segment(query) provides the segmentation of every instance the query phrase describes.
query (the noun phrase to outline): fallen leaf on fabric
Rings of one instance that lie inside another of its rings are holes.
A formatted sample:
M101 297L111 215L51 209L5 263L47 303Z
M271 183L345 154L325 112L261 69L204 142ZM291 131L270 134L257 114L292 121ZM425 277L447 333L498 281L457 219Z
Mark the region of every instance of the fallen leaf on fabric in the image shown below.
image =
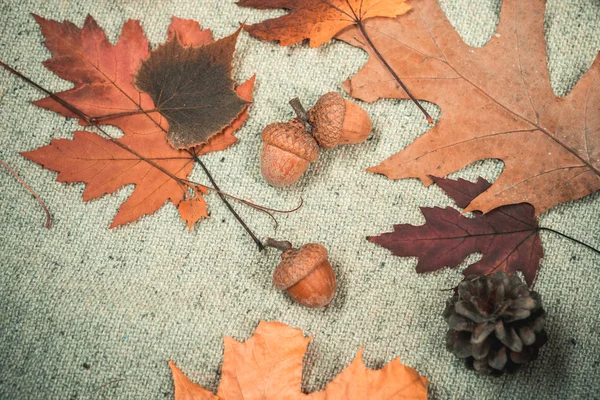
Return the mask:
M206 203L202 195L208 193L207 189L200 186L195 188L194 197L182 200L178 208L182 218L187 223L189 231L192 231L194 226L200 219L209 217Z
M568 95L560 99L553 92L549 80L544 33L545 0L504 0L496 34L484 47L474 48L466 45L447 19L436 0L420 0L413 3L413 9L400 19L374 19L365 21L365 29L372 33L373 42L392 67L411 89L415 97L440 105L442 117L435 127L406 148L368 171L385 175L390 179L419 178L427 185L432 183L429 175L444 176L478 160L490 158L503 160L506 168L491 187L473 200L465 209L487 212L507 204L529 203L533 205L538 215L559 203L580 198L600 189L600 56ZM406 94L389 77L380 62L370 60L363 69L343 85L351 96L370 102L382 98L406 98ZM372 54L370 48L360 39L360 32L355 28L349 28L337 37Z
M172 146L179 149L187 149L207 142L209 138L231 125L247 108L248 102L241 98L235 90L235 83L232 77L234 51L241 28L237 32L225 38L197 47L184 45L177 36L156 48L142 64L135 78L136 86L151 96L158 111L167 118L169 125L167 137Z
M172 371L175 387L175 400L286 400L302 399L325 400L358 400L427 399L427 390L428 380L420 375L414 370L400 363L399 359L395 359L379 370L370 370L364 366L361 350L353 362L334 379L323 391L307 394L301 393L302 363L310 338L305 338L301 331L278 322L261 322L252 337L242 344L229 337L224 340L224 359L221 376L221 382L216 396L190 381L172 361L168 362Z
M528 285L532 285L538 270L543 253L538 224L533 207L527 203L500 207L485 214L475 212L475 218L468 218L452 207L420 208L427 222L422 227L405 224L395 225L393 232L366 238L370 241L390 250L395 256L415 256L419 258L416 270L420 273L430 272L446 267L457 267L469 254L482 253L482 258L464 270L463 275L489 275L499 271L504 271L509 275L521 270ZM474 183L462 179L454 180L431 177L456 203L459 207L463 208L492 185L481 177Z
M116 227L136 220L144 215L151 214L164 205L168 199L177 207L183 199L185 194L179 183L158 169L138 158L112 141L87 131L76 131L73 140L65 139L55 139L48 145L22 155L48 169L59 172L57 181L66 183L83 182L87 184L83 194L83 200L88 201L113 192L128 184L136 184L132 194L121 206L110 227ZM142 154L179 178L185 179L192 171L194 160L189 154L176 150L169 146L162 131L153 134L126 136L115 140Z
M356 19L363 21L371 18L380 17L393 18L408 11L411 7L403 0L241 0L236 3L243 7L251 7L259 9L288 9L290 13L274 19L270 19L257 24L246 26L245 29L252 35L264 40L277 41L283 46L288 46L310 38L310 47L318 47L327 42L343 30L356 24Z
M88 121L80 119L82 126L89 122L116 126L123 131L124 137L112 140L90 132L77 131L73 140L61 139L53 140L50 145L22 154L31 160L59 173L58 182L83 182L87 184L83 197L84 202L111 193L128 184L135 184L134 192L121 206L111 225L113 227L134 221L145 215L152 214L170 200L178 209L190 228L200 219L208 217L203 196L205 188L186 183L193 167L194 159L190 152L174 149L167 141L169 111L164 115L157 111L153 99L135 86L134 81L137 73L144 63L156 56L149 52L149 45L138 21L127 21L116 45L112 45L92 17L88 16L82 29L67 21L60 23L35 16L46 39L45 44L53 56L43 64L62 78L74 82L75 88L56 94L90 117ZM211 57L207 55L209 61L231 59L237 33L220 41L214 42L210 31L201 29L197 22L173 17L168 33L169 41L180 55L187 57L194 53L194 49L230 52ZM206 142L192 149L197 155L225 149L237 141L233 134L248 118L247 112L255 81L254 77L234 89L231 77L231 65L226 63L221 68L228 79L224 88L234 93L241 106L230 112L231 118L219 126ZM80 117L48 96L34 104L69 117ZM134 150L135 155L122 146ZM189 92L186 98L194 100ZM179 179L168 176L164 170ZM188 189L195 195L191 198Z

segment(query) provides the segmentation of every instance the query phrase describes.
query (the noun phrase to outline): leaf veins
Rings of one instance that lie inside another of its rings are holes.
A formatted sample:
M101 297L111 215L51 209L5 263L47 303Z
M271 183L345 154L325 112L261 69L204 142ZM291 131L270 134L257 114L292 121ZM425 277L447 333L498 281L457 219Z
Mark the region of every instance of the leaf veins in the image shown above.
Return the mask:
M528 204L519 204L500 207L484 215L479 212L475 212L475 218L467 218L454 208L420 208L427 222L421 226L414 226L407 224L394 225L394 231L377 236L368 237L368 240L390 250L395 256L415 256L419 258L416 270L420 273L435 271L446 266L455 268L469 255L473 253L484 254L481 259L464 270L463 275L489 275L501 270L511 275L521 270L528 284L532 285L538 270L543 253L538 224L532 206ZM492 185L481 177L475 184L462 179L454 180L431 177L456 203L459 207L463 208Z

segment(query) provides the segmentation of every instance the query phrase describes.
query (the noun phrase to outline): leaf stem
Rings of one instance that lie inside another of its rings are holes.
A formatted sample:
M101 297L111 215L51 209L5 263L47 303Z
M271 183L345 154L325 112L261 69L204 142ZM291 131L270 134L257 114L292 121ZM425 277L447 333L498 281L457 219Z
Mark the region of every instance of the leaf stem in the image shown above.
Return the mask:
M600 254L600 250L595 248L594 247L579 240L568 235L553 229L545 227L538 227L538 230L543 231L545 231L553 233L568 239L572 241L589 249L598 254Z
M139 110L107 114L98 116L90 117L90 121L95 124L100 123L98 122L121 117L145 114L153 112L158 112L159 110L155 108L150 110Z
M258 247L259 251L263 251L265 248L261 241L257 237L235 210L226 198L215 181L211 174L208 170L205 165L195 153L191 151L188 151L189 153L194 159L201 167L209 179L211 183L217 191L219 196L230 211L237 220L252 239Z
M293 247L292 243L288 241L279 240L271 239L273 238L268 238L265 240L265 244L267 247L271 247L279 250L283 252L287 250L292 249Z
M0 165L4 166L26 189L31 193L43 209L46 215L46 219L45 228L50 229L52 224L51 221L51 215L48 208L45 204L32 188L20 177L18 173L11 168L7 163L0 159Z
M416 105L419 109L425 116L429 124L435 124L433 119L420 103L413 95L408 88L402 81L391 66L386 60L376 47L372 41L366 30L362 21L357 17L355 21L361 32L364 37L371 48L382 63L392 75L396 81L402 88L409 97Z
M306 111L298 97L296 97L289 101L289 103L295 112L297 116L298 119L306 125L309 125L309 120L307 111Z

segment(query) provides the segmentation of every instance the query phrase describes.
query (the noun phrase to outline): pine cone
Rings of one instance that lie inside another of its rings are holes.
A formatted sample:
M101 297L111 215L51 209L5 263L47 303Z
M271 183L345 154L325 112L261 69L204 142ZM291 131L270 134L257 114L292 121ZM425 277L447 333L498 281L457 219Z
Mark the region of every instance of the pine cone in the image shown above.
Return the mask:
M501 375L505 372L515 372L521 365L538 357L539 349L547 340L547 335L544 329L545 316L540 295L534 291L530 291L517 275L508 276L503 271L490 276L470 276L458 285L457 293L447 301L447 305L443 315L450 328L446 336L446 346L454 355L465 360L468 367L484 375Z

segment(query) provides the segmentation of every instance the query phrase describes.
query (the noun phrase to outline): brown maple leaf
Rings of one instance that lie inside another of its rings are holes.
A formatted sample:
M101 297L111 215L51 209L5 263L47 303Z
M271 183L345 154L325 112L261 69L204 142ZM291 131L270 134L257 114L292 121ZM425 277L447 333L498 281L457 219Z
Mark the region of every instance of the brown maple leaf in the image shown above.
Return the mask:
M290 14L245 27L249 33L263 40L277 41L283 46L288 46L310 38L310 47L318 47L330 40L345 28L356 24L356 19L363 21L370 18L379 17L393 18L407 12L411 7L403 0L241 0L236 3L243 7L251 7L259 9L290 9Z
M365 21L365 28L373 33L372 40L391 65L413 90L415 97L438 104L442 110L441 120L433 129L400 152L369 171L395 179L417 177L427 185L433 183L429 175L444 176L478 160L492 158L504 160L505 169L493 185L469 204L465 211L479 210L486 212L506 204L531 203L539 214L562 202L580 198L600 189L600 56L567 97L559 98L553 93L546 64L546 52L543 28L545 0L504 0L497 33L483 48L473 48L465 44L451 25L435 0L421 0L414 3L413 10L400 20L376 19ZM370 60L360 72L344 84L348 94L366 101L373 101L379 98L407 98L401 89L387 78L381 65ZM371 48L358 40L360 33L352 27L337 37L372 53Z
M540 265L543 251L539 234L540 228L534 213L534 208L527 203L500 207L485 214L475 212L475 218L467 218L454 208L420 208L427 222L421 226L414 226L407 224L395 225L393 232L366 238L370 241L390 250L396 256L415 256L419 258L416 270L420 273L435 271L446 266L456 267L470 254L479 253L483 255L481 259L464 270L463 275L489 275L499 271L504 271L509 274L522 271L528 285L532 285ZM459 207L463 208L492 185L481 177L475 184L462 179L455 180L431 177L456 203Z
M57 94L64 104L51 97L36 101L37 105L60 113L66 116L79 118L82 125L110 124L121 128L125 134L122 138L105 138L90 132L77 131L73 140L61 139L52 141L49 145L22 155L59 173L58 180L62 182L87 182L83 197L85 201L113 192L127 184L136 185L132 195L121 206L110 227L134 221L144 215L153 213L169 200L178 207L183 218L190 228L200 219L208 217L203 196L207 189L187 180L194 163L194 156L227 148L236 141L233 132L241 126L248 117L247 110L254 83L254 77L234 90L245 105L233 111L229 123L219 127L206 143L190 151L177 150L168 145L166 133L170 125L155 108L152 98L135 87L134 78L144 59L149 57L148 43L137 20L125 23L120 39L114 46L109 43L103 31L90 16L81 30L69 22L58 23L36 16L53 57L44 64L61 77L72 81L76 85L73 89ZM214 43L210 31L201 29L197 22L174 18L169 30L170 42L177 42L185 51L200 46L209 46Z
M287 400L302 399L325 400L358 400L427 399L427 390L428 380L418 374L415 370L400 363L399 359L395 359L379 370L370 370L365 367L362 358L362 349L358 354L354 361L321 391L306 395L301 392L302 363L310 338L305 338L301 331L278 322L261 322L252 338L241 344L228 336L224 340L224 359L221 376L221 382L216 396L209 391L191 382L175 365L173 361L168 362L172 371L175 387L175 400Z

